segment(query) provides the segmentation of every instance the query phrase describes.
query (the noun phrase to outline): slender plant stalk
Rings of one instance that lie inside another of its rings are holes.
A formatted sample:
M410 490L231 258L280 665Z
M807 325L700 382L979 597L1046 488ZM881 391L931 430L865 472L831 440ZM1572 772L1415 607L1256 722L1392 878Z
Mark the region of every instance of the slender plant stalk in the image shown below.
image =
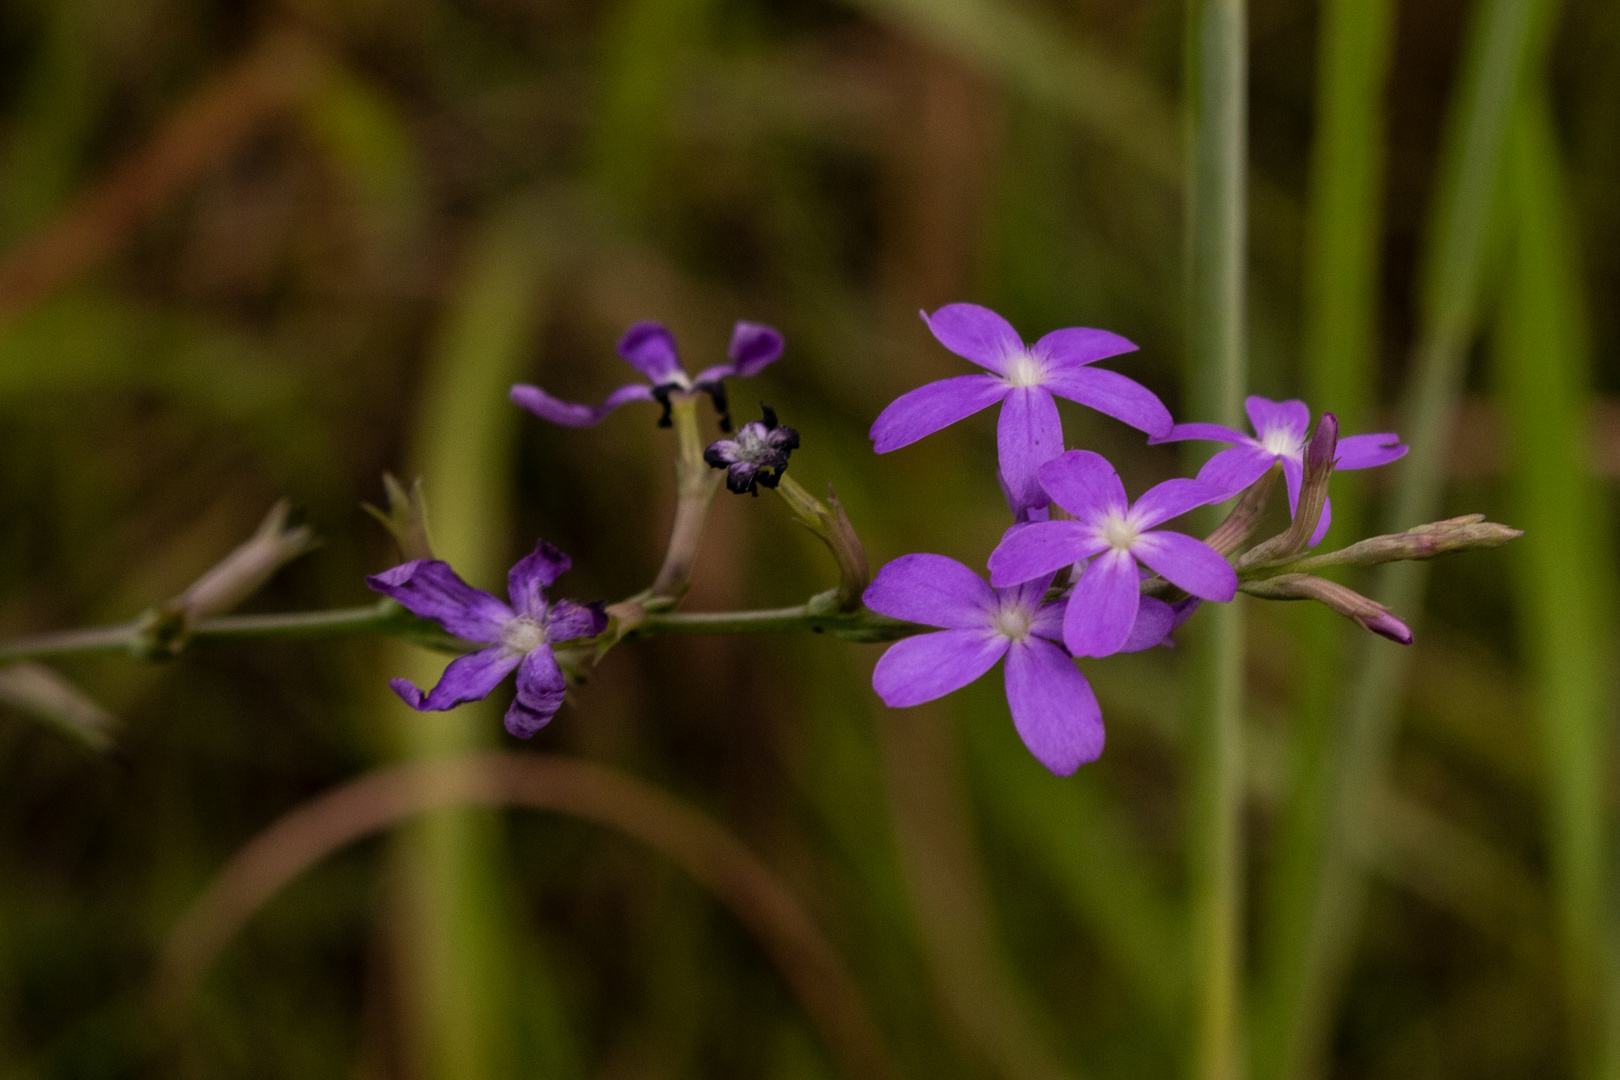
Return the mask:
M1363 431L1372 411L1377 354L1378 259L1384 139L1383 97L1393 49L1394 0L1325 0L1321 6L1316 140L1313 146L1305 289L1303 382L1309 403L1337 414L1343 432ZM1323 1020L1322 1002L1306 985L1312 910L1317 900L1330 807L1330 759L1336 749L1341 663L1352 630L1331 613L1303 604L1298 614L1306 647L1289 789L1280 820L1276 860L1262 904L1260 965L1254 1006L1253 1075L1259 1080L1276 1080L1300 1074L1304 1047L1314 1044ZM1360 535L1365 515L1360 477L1343 473L1335 486L1333 523L1327 549Z
M1545 92L1526 91L1510 136L1506 220L1511 231L1510 268L1497 340L1497 386L1513 442L1511 485L1527 534L1518 549L1518 620L1545 762L1548 837L1575 1075L1592 1079L1616 1075L1614 1016L1603 1004L1612 975L1605 923L1607 905L1605 779L1609 757L1606 657L1615 637L1610 602L1613 592L1601 538L1607 535L1585 442L1591 396L1580 266L1570 226L1560 162Z
M1200 1080L1236 1080L1244 1071L1242 926L1244 861L1241 824L1244 761L1242 724L1244 636L1242 601L1215 606L1191 644L1192 784L1190 833L1193 977L1196 1020L1192 1073ZM1190 8L1187 86L1191 100L1191 181L1189 187L1190 393L1196 415L1240 426L1247 376L1244 318L1246 245L1246 12L1244 0L1197 0Z
M430 535L436 552L476 585L497 588L510 559L507 544L513 448L518 414L506 401L507 390L519 377L536 330L537 298L545 270L532 212L521 206L496 215L474 240L424 387L412 460L427 492ZM402 834L396 848L404 967L417 1066L426 1080L496 1080L514 1074L515 937L499 855L498 816L489 811L459 808L432 813ZM396 701L384 706L399 735L399 754L407 759L443 757L483 749L500 729L494 701L471 704L446 714L417 714ZM424 686L437 678L443 661L403 646L383 650L390 676L407 674Z
M1468 350L1475 332L1485 247L1509 123L1526 66L1549 0L1480 0L1472 25L1461 78L1447 124L1433 222L1426 241L1420 302L1420 331L1400 431L1413 450L1398 468L1397 488L1389 519L1391 532L1438 516L1453 413ZM1322 759L1329 764L1324 776L1306 778L1326 788L1322 839L1308 847L1304 863L1290 872L1296 880L1311 883L1307 910L1294 917L1288 935L1297 956L1280 959L1278 971L1292 968L1296 999L1292 1020L1272 1043L1286 1051L1283 1076L1303 1075L1321 1055L1334 1000L1353 944L1365 887L1362 874L1370 807L1382 785L1408 653L1386 642L1364 638L1353 646L1351 667L1358 675L1347 693L1344 719ZM1383 566L1375 576L1369 594L1410 620L1417 616L1427 572L1420 562Z

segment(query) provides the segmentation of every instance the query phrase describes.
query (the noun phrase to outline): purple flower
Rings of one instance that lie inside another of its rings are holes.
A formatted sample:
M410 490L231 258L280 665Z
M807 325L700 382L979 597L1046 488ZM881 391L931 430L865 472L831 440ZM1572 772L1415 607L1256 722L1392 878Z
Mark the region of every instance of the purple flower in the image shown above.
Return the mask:
M515 384L510 391L510 400L546 420L572 427L593 426L619 406L632 401L660 401L664 410L658 425L670 426L670 394L709 393L721 418L721 430L729 432L731 428L723 379L730 376L753 376L778 358L783 351L783 336L771 326L741 321L736 324L728 353L729 363L704 369L694 379L682 368L673 336L659 322L643 321L633 324L617 343L618 354L648 378L651 385L629 384L614 391L597 407L561 402L534 385Z
M390 686L417 711L440 711L486 697L510 671L517 670L517 695L505 718L506 729L519 738L530 738L550 720L565 698L565 680L553 654L553 643L597 635L606 628L607 618L600 604L582 605L565 599L548 602L544 590L572 565L568 555L542 540L533 552L510 569L508 585L511 607L488 593L467 584L442 560L415 560L366 578L371 589L388 595L416 615L432 620L453 635L490 646L462 656L449 663L436 686L425 695L406 678L391 679Z
M1201 469L1197 478L1233 494L1251 485L1278 461L1282 463L1291 514L1297 510L1302 482L1305 436L1310 424L1310 411L1302 400L1276 402L1257 396L1246 398L1246 410L1256 434L1252 436L1222 425L1207 423L1176 424L1169 434L1151 439L1153 443L1190 440L1207 440L1234 444L1216 454ZM1351 436L1338 440L1335 468L1342 470L1362 469L1391 463L1409 451L1394 432ZM1331 519L1331 504L1326 503L1309 544L1315 546L1326 535Z
M1141 604L1139 562L1193 596L1216 601L1231 601L1238 584L1234 569L1218 552L1193 537L1171 531L1154 531L1152 527L1192 509L1226 498L1225 490L1194 480L1173 479L1153 487L1130 505L1120 478L1104 457L1089 451L1069 451L1040 468L1039 480L1053 500L1077 519L1026 523L1009 530L988 560L993 585L1002 587L1042 577L1082 559L1091 559L1073 590L1063 622L1063 641L1075 656L1105 656L1121 651L1131 636Z
M943 629L898 641L881 656L873 672L873 688L889 707L911 706L933 700L973 682L1006 656L1005 687L1015 727L1030 751L1054 774L1067 775L1100 755L1105 737L1100 710L1089 684L1061 645L1061 605L1041 602L1052 575L1004 589L992 589L978 575L954 560L935 554L909 554L885 565L863 595L866 606L879 613Z
M1006 319L984 307L959 302L922 316L936 338L948 349L993 373L960 376L924 385L894 400L878 417L869 432L878 454L898 449L998 402L1003 402L998 424L998 451L1003 484L1016 511L1046 505L1048 500L1036 477L1040 466L1063 452L1063 437L1054 394L1088 406L1153 435L1169 435L1174 422L1158 397L1124 375L1091 366L1095 361L1135 350L1134 343L1107 331L1084 328L1060 329L1027 346Z
M757 497L759 484L775 489L785 471L791 451L799 447L799 436L795 429L779 425L775 411L762 403L763 420L746 423L738 431L735 438L719 440L709 445L703 453L703 460L712 467L727 469L726 482L728 489L737 494L749 493Z

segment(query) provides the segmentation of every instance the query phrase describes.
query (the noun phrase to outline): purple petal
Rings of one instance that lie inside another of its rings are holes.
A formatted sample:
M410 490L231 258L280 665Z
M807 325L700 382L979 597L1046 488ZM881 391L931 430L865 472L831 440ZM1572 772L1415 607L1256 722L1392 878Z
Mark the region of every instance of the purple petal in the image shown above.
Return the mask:
M549 722L564 700L566 692L566 682L550 648L543 646L523 656L517 679L517 695L504 717L507 731L518 738L529 739Z
M1234 444L1256 444L1251 436L1225 426L1211 423L1193 422L1174 425L1168 434L1150 439L1150 445L1178 441L1197 440L1224 442Z
M1095 760L1103 750L1104 734L1101 712L1092 689L1071 658L1059 647L1039 637L1029 637L1013 645L1008 653L1005 674L1006 695L1016 730L1032 754L1055 775L1069 776L1082 764Z
M1090 451L1076 450L1066 452L1039 469L1039 478L1047 493L1063 508L1083 520L1095 521L1112 514L1124 515L1128 509L1128 502L1123 484L1114 468L1100 455Z
M1342 470L1350 470L1381 466L1404 457L1409 448L1400 442L1395 433L1381 433L1349 436L1338 440L1336 468Z
M1309 541L1309 547L1315 547L1324 539L1330 526L1332 516L1331 497L1324 499L1321 515L1316 527Z
M734 366L735 374L744 377L752 376L780 357L784 347L783 337L778 331L767 325L743 321L736 323L728 351L728 355Z
M891 707L906 707L933 700L973 682L991 668L1008 649L1008 639L985 629L949 629L900 640L885 652L874 668L873 687L882 700Z
M997 607L997 596L979 575L955 560L936 554L917 553L901 556L882 567L863 595L863 601L870 610L895 618L952 629L987 628Z
M1249 396L1244 403L1257 439L1264 440L1269 432L1284 431L1301 440L1310 424L1309 407L1302 401L1295 399L1278 402L1258 396Z
M1005 397L1009 388L1003 380L991 375L970 375L951 378L924 385L906 393L886 407L877 418L869 432L876 453L885 453L900 448L984 409Z
M1062 366L1091 364L1097 360L1138 350L1138 346L1124 337L1105 330L1089 328L1067 328L1051 332L1040 338L1030 350L1032 354Z
M638 321L627 330L616 345L620 356L647 376L655 386L671 382L677 374L684 376L674 338L662 324L650 321Z
M1148 529L1196 508L1225 500L1230 495L1226 489L1196 480L1173 479L1161 483L1145 492L1130 509L1129 519L1139 530Z
M576 638L595 637L606 629L608 618L600 602L583 605L567 599L561 599L552 604L546 614L544 638L547 643L557 643Z
M1051 574L1079 560L1096 554L1106 547L1106 542L1099 539L1091 526L1069 520L1020 524L1008 530L988 560L992 586L1005 588Z
M526 384L515 384L509 392L510 400L543 419L569 427L592 427L621 405L634 401L655 401L650 387L642 384L631 384L618 388L609 395L602 405L594 407L564 402L554 398L538 387Z
M779 358L783 350L783 337L774 328L761 324L740 321L736 324L728 353L731 362L705 369L693 379L694 386L711 384L728 377L748 377L754 375Z
M1131 553L1156 572L1186 592L1207 600L1226 602L1234 597L1237 585L1236 572L1227 560L1207 544L1190 536L1170 531L1154 531L1139 536L1131 547Z
M1004 399L998 421L998 452L1001 474L1011 503L1021 506L1042 506L1049 501L1038 479L1038 468L1059 455L1063 448L1063 433L1056 404L1050 393L1039 387L1019 387L1011 390Z
M466 702L484 699L498 685L505 676L520 664L522 656L500 646L495 646L457 657L445 668L437 684L425 695L407 679L397 678L390 681L390 685L408 705L419 711L444 711Z
M1063 600L1042 605L1038 608L1031 622L1030 633L1060 643L1063 639L1063 620L1068 601ZM1047 583L1042 588L1042 595L1049 585L1051 578L1043 578L1036 581Z
M467 584L444 562L437 560L415 560L366 578L369 587L392 598L414 614L435 621L447 631L467 640L488 643L498 642L506 625L515 616L510 608L492 595Z
M1157 396L1126 376L1104 369L1080 366L1051 370L1042 380L1042 384L1055 394L1083 404L1151 435L1161 436L1171 434L1174 424L1170 413Z
M1245 443L1221 451L1210 458L1200 470L1197 477L1198 481L1225 491L1229 496L1250 486L1266 473L1276 461L1279 456L1250 443Z
M1007 359L1024 353L1023 340L1008 322L990 309L967 303L958 303L943 306L931 316L925 312L919 313L938 341L955 354L1000 374L1005 373Z
M538 617L545 613L546 605L545 590L572 566L569 556L542 538L533 551L518 562L510 569L508 577L509 596L514 610L520 615Z
M1136 620L1126 641L1120 648L1120 652L1127 653L1142 651L1160 644L1174 628L1176 616L1170 605L1153 597L1140 597Z
M1100 555L1090 563L1075 586L1064 620L1064 643L1074 656L1106 656L1118 652L1126 643L1135 624L1140 599L1139 578L1135 561L1128 552L1111 550Z

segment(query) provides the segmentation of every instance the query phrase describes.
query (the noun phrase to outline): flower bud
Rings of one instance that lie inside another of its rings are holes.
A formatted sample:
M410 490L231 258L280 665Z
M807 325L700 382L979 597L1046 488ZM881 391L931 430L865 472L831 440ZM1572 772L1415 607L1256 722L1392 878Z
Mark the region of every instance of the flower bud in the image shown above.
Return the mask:
M421 478L416 478L408 490L392 474L384 473L383 478L389 508L385 512L369 504L362 504L362 509L381 523L393 537L404 561L434 558L428 535L426 522L427 514Z
M1286 561L1309 545L1321 519L1336 458L1338 424L1335 414L1323 413L1304 451L1303 476L1298 507L1288 529L1245 553L1236 563L1238 570L1265 565L1274 565Z
M1418 526L1401 533L1372 537L1340 550L1299 560L1288 565L1289 570L1308 571L1332 566L1355 565L1372 565L1396 561L1421 560L1456 551L1490 548L1500 546L1522 535L1522 531L1500 524L1486 521L1483 514L1473 514Z
M284 499L273 506L255 534L200 577L180 595L144 614L130 649L143 660L178 654L194 626L200 621L230 611L262 587L281 566L318 546L312 531L306 526L286 527L291 505Z
M32 661L0 666L0 703L34 716L82 742L91 749L101 751L109 749L112 743L112 730L116 723L114 716L50 668Z
M1407 625L1382 605L1337 582L1305 573L1288 573L1256 581L1246 581L1240 584L1240 590L1262 598L1281 600L1314 600L1355 621L1370 631L1404 645L1412 644L1413 636Z

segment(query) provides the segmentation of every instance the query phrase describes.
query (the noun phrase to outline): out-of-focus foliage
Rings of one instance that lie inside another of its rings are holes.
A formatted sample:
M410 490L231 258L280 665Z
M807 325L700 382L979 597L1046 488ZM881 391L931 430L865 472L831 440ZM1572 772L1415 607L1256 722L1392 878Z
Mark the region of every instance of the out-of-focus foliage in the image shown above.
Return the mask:
M967 370L930 340L915 310L965 298L993 305L1029 335L1068 325L1106 326L1143 346L1118 365L1182 412L1181 3L865 0L428 0L204 4L196 0L6 0L0 7L0 588L0 635L121 620L177 594L289 496L325 541L250 604L265 611L365 603L363 577L396 557L358 503L382 500L381 472L423 472L435 526L482 587L542 535L575 557L565 595L619 600L652 579L673 502L669 438L650 409L627 408L585 432L551 427L453 381L515 377L588 402L625 380L611 344L638 317L667 321L698 368L717 361L738 317L780 326L787 356L731 395L741 413L761 397L804 436L792 470L810 490L835 485L875 564L921 549L980 566L1005 525L988 416L878 459L864 433L883 404L917 383ZM281 643L199 645L171 664L89 657L54 666L119 719L108 757L0 700L0 1076L765 1077L830 1077L833 1063L767 955L706 893L653 853L583 823L516 813L335 856L274 900L224 955L175 1037L157 1028L145 994L164 934L235 849L308 797L402 754L500 741L496 709L405 722L382 684L417 661L393 645ZM1189 1013L1180 674L1174 651L1086 663L1109 721L1108 751L1072 780L1052 779L1021 748L993 682L915 710L885 711L867 683L877 647L766 637L656 640L617 648L532 747L604 761L662 785L721 819L793 887L851 967L908 1077L1164 1077L1182 1069ZM1570 759L1590 736L1607 764L1612 648L1596 604L1579 610L1594 656L1559 656L1524 631L1555 619L1534 589L1562 588L1556 546L1480 553L1436 566L1386 789L1375 799L1369 900L1328 1038L1333 1077L1542 1077L1573 1066L1562 943L1590 941L1616 914L1581 908L1592 870L1570 855L1614 798L1612 775ZM1620 162L1620 8L1603 0L1565 3L1526 130L1488 261L1487 305L1507 304L1496 378L1472 373L1445 503L1536 531L1530 512L1591 526L1578 549L1597 568L1613 560L1603 484L1620 472L1619 387ZM1315 4L1255 0L1251 17L1251 363L1253 391L1280 398L1324 381L1301 370L1306 187L1317 105ZM1388 90L1374 400L1352 403L1368 420L1392 416L1405 380L1441 133L1471 4L1412 0L1396 7ZM796 603L832 582L826 556L773 499L719 499L687 604L698 610ZM1258 880L1273 856L1314 639L1285 605L1249 604L1251 853ZM1067 438L1116 460L1133 493L1179 469L1176 453L1065 404ZM1603 481L1548 485L1508 466L1520 446L1541 463L1595 463ZM472 1033L422 1020L469 986L484 999ZM1552 325L1560 382L1537 398L1535 328ZM425 899L424 882L450 866L473 884ZM1590 425L1576 442L1524 440L1547 425ZM1547 289L1585 291L1554 312L1536 305Z

